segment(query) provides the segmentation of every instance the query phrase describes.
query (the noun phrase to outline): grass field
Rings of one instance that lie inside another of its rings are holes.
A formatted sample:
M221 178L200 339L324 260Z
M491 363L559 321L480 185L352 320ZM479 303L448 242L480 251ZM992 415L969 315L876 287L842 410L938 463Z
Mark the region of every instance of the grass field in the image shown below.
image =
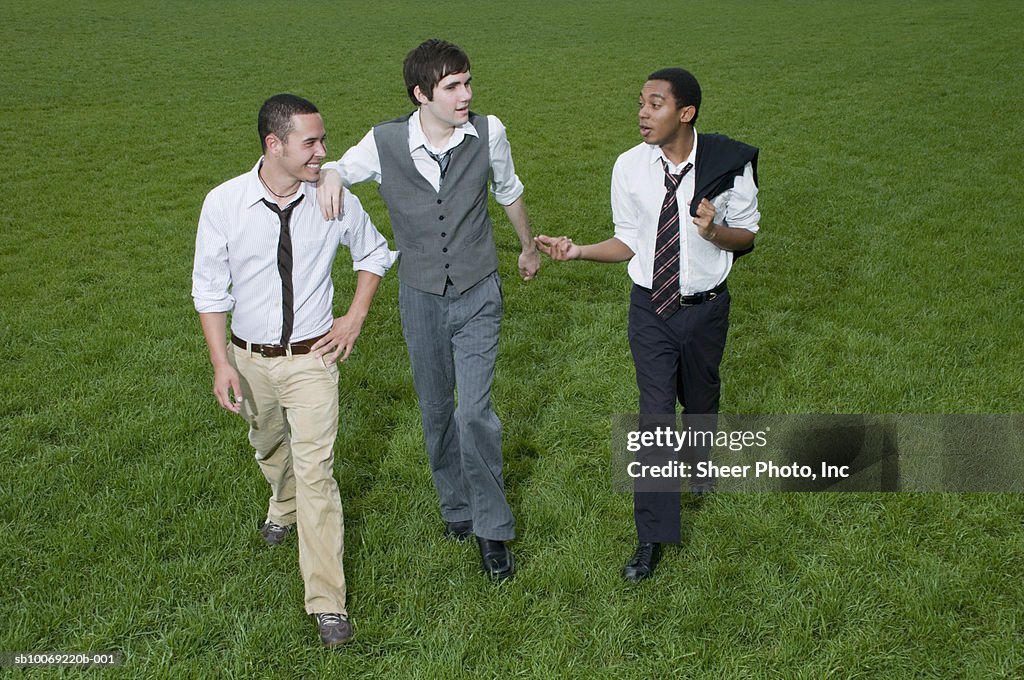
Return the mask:
M705 88L700 125L760 146L762 230L756 251L732 275L732 328L723 368L723 410L734 413L1015 413L1024 401L1022 122L1024 15L1017 1L690 3L557 2L463 3L69 2L0 0L0 155L4 162L0 249L0 651L121 651L125 663L103 677L1024 678L1024 499L1011 494L723 494L684 510L684 544L668 552L652 582L629 588L618 574L635 541L629 496L610 492L610 416L636 410L636 391L625 333L628 280L624 266L545 263L536 282L515 278L516 239L503 214L495 213L507 308L494 398L505 427L506 485L519 525L517 578L497 587L479 576L475 546L443 542L397 312L397 276L386 277L354 356L343 368L336 470L346 514L346 567L356 639L340 653L324 653L304 612L294 541L269 551L256 535L267 493L238 419L220 411L210 393L211 372L189 292L196 220L207 190L252 166L259 152L254 115L265 97L285 90L309 97L323 110L333 159L378 122L408 111L399 64L410 47L433 35L457 42L472 56L476 111L499 114L509 133L535 231L595 242L611 234L608 182L615 156L638 142L635 99L646 74L663 65L688 66ZM384 232L391 231L374 187L357 190ZM346 300L355 283L347 266L336 267L337 299Z

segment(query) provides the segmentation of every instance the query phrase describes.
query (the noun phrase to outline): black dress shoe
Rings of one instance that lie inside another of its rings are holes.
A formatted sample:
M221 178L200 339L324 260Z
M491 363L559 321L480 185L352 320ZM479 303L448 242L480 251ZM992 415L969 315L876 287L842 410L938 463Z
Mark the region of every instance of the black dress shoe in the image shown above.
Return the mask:
M630 560L624 568L622 574L624 579L631 582L638 582L651 576L660 557L661 547L660 543L649 543L641 542Z
M502 580L509 578L514 575L514 562L513 557L506 544L502 541L485 539L478 536L477 540L480 551L483 570L493 579Z
M464 542L468 538L473 535L473 524L472 520L464 520L466 521L445 522L446 528L444 534L445 538L450 538L460 543Z

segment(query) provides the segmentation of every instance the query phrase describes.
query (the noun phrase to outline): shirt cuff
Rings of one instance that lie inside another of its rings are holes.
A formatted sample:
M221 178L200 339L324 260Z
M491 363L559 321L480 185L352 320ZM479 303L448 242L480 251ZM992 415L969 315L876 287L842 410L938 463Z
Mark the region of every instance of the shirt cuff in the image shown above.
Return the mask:
M226 313L231 311L234 306L234 299L229 296L221 298L206 298L193 295L194 304L195 308L198 313Z
M367 271L381 277L383 277L398 259L399 253L398 251L387 250L382 253L372 255L358 261L353 261L353 271Z
M525 187L517 175L515 181L510 187L500 192L495 191L494 195L496 202L503 206L508 206L515 202L524 192Z
M639 252L638 242L636 238L628 238L624 235L617 232L613 234L613 237L621 242L627 246L635 254Z

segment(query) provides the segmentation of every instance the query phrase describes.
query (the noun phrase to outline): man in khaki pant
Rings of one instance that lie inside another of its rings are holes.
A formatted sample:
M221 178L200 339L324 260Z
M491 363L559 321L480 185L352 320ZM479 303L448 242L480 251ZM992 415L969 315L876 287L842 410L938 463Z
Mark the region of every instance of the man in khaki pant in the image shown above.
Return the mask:
M329 648L345 642L353 636L346 609L346 588L342 564L343 522L340 495L333 474L333 450L338 424L338 361L349 358L380 280L396 258L355 197L348 193L342 217L325 221L316 205L316 184L325 154L323 121L314 104L293 95L283 94L269 98L259 112L258 129L264 154L252 170L213 189L205 200L198 226L192 292L214 370L213 391L221 407L243 416L250 425L249 439L272 493L261 535L271 545L280 544L295 525L298 535L300 569L305 585L305 609L317 617L321 641ZM346 315L333 319L332 262L339 245L349 247L357 275L357 287ZM225 331L228 311L231 315L231 340L229 345Z

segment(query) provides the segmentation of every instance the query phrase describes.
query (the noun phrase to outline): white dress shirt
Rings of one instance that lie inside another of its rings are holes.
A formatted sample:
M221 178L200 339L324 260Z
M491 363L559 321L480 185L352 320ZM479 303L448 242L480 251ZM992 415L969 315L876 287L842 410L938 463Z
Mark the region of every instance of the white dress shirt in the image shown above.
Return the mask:
M615 229L614 236L628 246L635 254L628 263L628 272L635 284L651 289L659 217L666 192L662 159L668 164L670 173L678 174L687 163L695 163L698 137L694 131L694 143L689 157L676 167L665 157L660 147L643 143L621 154L614 165L611 186L611 204ZM691 169L682 179L676 193L680 217L680 294L687 295L710 290L726 280L733 262L733 253L720 248L701 237L688 211L695 188L695 169ZM716 209L715 223L757 232L760 215L757 204L757 187L754 182L752 165L747 163L741 176L736 177L734 186L711 200Z
M491 189L497 202L502 205L510 205L524 192L524 186L516 174L505 127L496 116L487 116L489 133L489 152L491 171ZM415 166L422 176L429 181L436 191L440 191L440 169L438 164L426 151L439 155L461 144L466 135L480 137L475 127L468 121L455 129L444 148L438 149L431 146L422 129L419 109L409 117L409 150ZM350 148L339 161L324 164L324 168L338 171L346 188L367 180L381 182L381 165L372 127L358 144Z
M231 331L237 337L259 344L280 342L283 322L281 280L277 265L277 254L280 231L280 219L261 199L276 202L264 187L258 176L262 158L250 172L223 183L208 194L202 209L197 232L192 294L197 312L231 312ZM324 220L317 205L315 184L301 183L299 189L286 205L303 195L303 199L293 211L290 221L293 254L294 324L291 336L296 342L327 333L333 322L333 298L332 265L339 245L348 246L353 260L353 269L367 271L383 276L395 261L397 253L391 251L355 196L346 192L343 218L336 220Z

